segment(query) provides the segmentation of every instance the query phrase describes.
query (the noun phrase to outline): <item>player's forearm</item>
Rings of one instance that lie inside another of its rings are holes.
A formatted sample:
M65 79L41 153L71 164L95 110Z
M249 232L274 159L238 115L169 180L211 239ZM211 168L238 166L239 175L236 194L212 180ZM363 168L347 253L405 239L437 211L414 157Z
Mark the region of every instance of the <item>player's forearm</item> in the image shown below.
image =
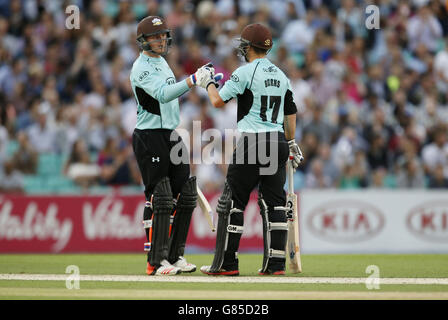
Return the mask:
M295 138L296 122L296 114L291 114L293 115L285 115L284 121L285 137L287 140L291 140Z
M219 108L225 105L225 103L220 96L218 91L214 85L209 85L207 89L207 91L209 98L211 102L214 107Z
M161 88L159 93L160 93L158 98L157 96L157 100L161 103L167 103L177 98L187 92L190 88L187 78L187 79L181 81L171 85L166 85Z
M185 80L189 88L192 88L194 85L190 77L187 77Z

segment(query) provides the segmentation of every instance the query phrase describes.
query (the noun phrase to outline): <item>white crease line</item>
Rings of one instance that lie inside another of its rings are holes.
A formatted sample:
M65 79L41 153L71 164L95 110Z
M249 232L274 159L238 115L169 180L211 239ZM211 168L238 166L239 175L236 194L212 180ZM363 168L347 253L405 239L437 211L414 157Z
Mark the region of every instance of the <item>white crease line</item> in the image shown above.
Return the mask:
M293 284L365 284L367 279L371 281L377 280L374 278L354 278L332 277L243 277L239 277L185 276L150 276L128 275L80 275L80 281L98 281L121 282L165 282L186 283L190 282L195 283L270 283ZM379 284L409 285L448 285L448 278L379 278ZM71 274L0 274L0 280L20 280L29 281L33 280L44 281L65 281Z

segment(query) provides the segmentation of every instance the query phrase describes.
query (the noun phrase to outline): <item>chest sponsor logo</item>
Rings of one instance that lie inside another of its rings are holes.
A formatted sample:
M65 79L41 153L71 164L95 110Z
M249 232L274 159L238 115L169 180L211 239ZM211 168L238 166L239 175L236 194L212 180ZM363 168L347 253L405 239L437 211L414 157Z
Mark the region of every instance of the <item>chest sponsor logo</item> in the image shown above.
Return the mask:
M263 68L263 71L265 72L274 73L272 72L277 72L277 68L274 66L270 66L266 68Z
M417 237L428 241L443 242L448 242L448 201L442 201L437 201L425 203L410 210L406 219L406 224L409 231Z
M370 204L361 201L353 200L339 200L337 201L330 201L312 210L307 219L307 224L311 232L322 239L334 242L344 242L342 243L364 241L374 237L380 233L384 225L384 215L376 208Z
M149 74L149 73L148 71L144 71L141 75L140 73L139 80L140 81L141 81L146 78Z

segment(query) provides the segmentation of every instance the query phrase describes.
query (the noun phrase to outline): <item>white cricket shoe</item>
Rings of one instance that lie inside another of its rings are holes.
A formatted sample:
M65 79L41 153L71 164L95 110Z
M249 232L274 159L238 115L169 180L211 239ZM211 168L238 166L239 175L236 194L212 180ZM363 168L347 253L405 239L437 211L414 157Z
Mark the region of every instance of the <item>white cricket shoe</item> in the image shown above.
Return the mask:
M180 256L178 260L173 264L173 266L180 268L182 272L189 273L196 271L196 265L189 263L186 260L183 256Z
M162 260L160 264L162 264L160 266L155 273L155 275L176 275L181 273L182 272L181 268L172 265L166 260Z

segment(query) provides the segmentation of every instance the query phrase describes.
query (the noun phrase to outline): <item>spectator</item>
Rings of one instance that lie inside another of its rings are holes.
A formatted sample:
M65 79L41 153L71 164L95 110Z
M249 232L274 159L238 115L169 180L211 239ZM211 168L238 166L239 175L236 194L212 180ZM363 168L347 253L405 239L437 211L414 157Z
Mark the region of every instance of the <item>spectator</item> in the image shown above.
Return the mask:
M85 189L95 184L98 180L100 174L100 170L98 166L92 162L84 140L79 138L73 145L72 150L67 161L64 166L64 173L78 185Z
M384 80L385 77L383 68L380 65L376 64L371 66L367 68L367 74L370 80L366 85L366 89L368 94L377 98L381 99L385 99L386 97L386 88Z
M385 179L386 177L386 173L387 173L385 169L381 167L377 168L378 169L373 170L372 176L372 180L370 184L370 187L373 189L383 189L386 187L386 183Z
M318 152L319 148L319 142L316 135L315 134L310 132L311 133L306 133L303 137L301 141L302 141L301 148L304 155L306 155L305 159L304 160L298 168L298 170L300 170L306 172L309 170L309 166L312 161L316 156Z
M299 19L290 21L286 26L283 32L282 40L285 44L289 52L294 53L303 53L312 43L315 35L315 31L310 25L312 17L312 13L308 13L305 19Z
M423 170L421 165L416 158L411 158L413 159L408 159L403 162L400 166L397 176L397 188L425 188L425 178Z
M363 22L363 16L362 12L360 8L355 6L355 0L341 0L342 7L337 11L337 17L340 22L347 25L350 29L348 31L353 34L360 35L364 35L365 30Z
M414 51L420 43L424 44L428 50L432 52L436 52L438 44L438 40L440 40L442 36L442 28L439 22L432 12L430 6L425 3L420 5L416 15L409 20L407 28L407 32L409 39L409 48Z
M430 176L429 179L428 187L431 189L437 189L444 188L444 189L448 188L448 179L445 174L446 168L445 168L441 165L437 165L432 171Z
M322 143L319 148L318 152L318 156L321 161L322 161L323 165L323 171L325 175L330 177L331 179L331 186L335 186L337 181L340 174L340 172L338 168L331 157L331 149L330 144Z
M315 135L320 143L331 143L335 132L334 128L327 122L322 118L322 106L315 105L311 112L312 112L312 116L311 120L303 125L303 134L312 133Z
M108 134L107 121L104 109L90 109L89 122L83 133L84 138L85 137L86 141L89 151L97 152L101 150L104 146L107 134Z
M340 88L338 83L335 83L330 75L325 72L325 65L320 61L313 64L310 70L311 72L311 77L309 81L314 97L317 103L325 107L330 100L336 93Z
M427 96L422 103L422 104L416 112L415 118L419 125L425 128L427 134L430 128L438 127L437 126L444 123L448 123L448 110L443 110L446 108L441 108L438 104L437 97L433 95L431 96Z
M436 78L436 82L439 90L447 94L448 90L448 41L446 41L444 50L439 51L435 56L434 61L434 70Z
M448 6L446 2L446 1L441 0L443 1L430 1L429 5L433 14L438 20L441 25L443 31L443 35L446 37L448 34Z
M311 163L309 172L305 175L305 187L312 189L321 189L328 188L332 187L332 181L331 177L324 172L324 168L323 163L319 158L315 158Z
M56 140L57 136L57 132L54 128L49 122L51 107L48 103L44 102L37 106L37 110L35 110L36 115L34 116L37 118L35 123L28 128L27 131L30 142L38 153L54 153L59 150L57 150L57 145Z
M433 142L423 147L422 152L422 156L425 173L430 177L438 176L440 172L435 173L436 169L439 171L442 170L445 178L448 178L448 151L447 132L445 127L438 127L435 131L433 135Z
M294 67L290 73L291 75L291 83L292 91L294 95L294 99L298 109L298 113L303 113L306 109L310 107L310 101L312 98L311 86L304 78L305 74L303 69Z
M34 149L30 143L29 139L25 132L19 132L17 135L17 139L19 146L17 150L13 155L11 160L15 165L15 169L24 174L34 174L36 173L38 158L38 153Z
M6 65L1 69L4 69L0 73L0 91L4 92L8 97L12 97L17 86L21 84L26 82L27 78L26 76L25 63L23 58L15 58L12 62L11 66Z
M342 168L342 173L340 178L339 187L339 188L344 189L359 189L361 186L360 178L356 173L356 172L355 168L347 164Z
M374 170L378 168L389 168L389 163L386 142L382 135L376 133L373 137L370 147L367 153L367 160L370 168Z
M119 39L120 35L116 27L114 27L112 18L107 15L102 15L99 26L94 28L92 35L92 38L99 44L98 51L98 55L101 57L105 55L109 49L112 44Z
M100 169L100 183L106 185L113 185L117 186L131 184L140 184L140 174L135 160L132 155L132 147L124 140L119 141L119 140L113 138L109 138L106 143L105 148L100 152L97 163Z
M337 142L334 145L332 149L332 154L333 160L340 170L348 165L352 165L355 161L355 154L357 150L361 148L361 139L353 128L349 127L345 127L343 130L341 135Z
M24 189L24 186L22 174L16 169L14 164L11 160L4 163L4 168L3 172L0 172L0 193L23 193Z
M372 145L374 138L378 136L382 137L384 141L384 146L389 148L389 144L395 135L393 127L386 122L386 115L383 108L378 106L370 111L371 118L367 120L363 130L363 137L368 144Z
M349 164L347 162L343 168L343 171L339 186L343 189L350 189L355 188L355 189L367 187L368 183L368 175L367 177L368 170L368 166L365 154L362 150L356 151L354 156L353 163Z

